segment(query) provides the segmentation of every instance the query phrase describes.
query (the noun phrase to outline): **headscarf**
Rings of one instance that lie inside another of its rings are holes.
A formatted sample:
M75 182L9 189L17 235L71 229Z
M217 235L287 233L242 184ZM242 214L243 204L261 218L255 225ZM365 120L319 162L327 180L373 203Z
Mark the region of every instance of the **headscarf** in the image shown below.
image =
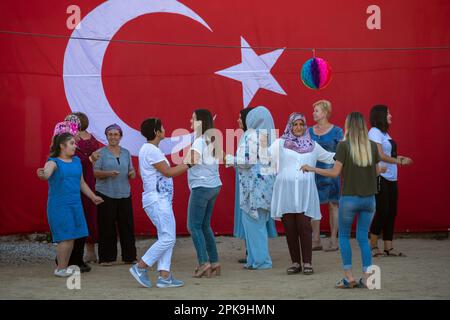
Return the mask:
M65 133L69 133L73 135L74 136L76 136L78 132L78 127L76 123L69 121L62 121L64 122L60 122L55 125L53 136L54 136Z
M245 121L246 121L246 125L248 129L244 135L250 133L252 128L257 131L261 130L265 130L268 135L268 144L270 147L272 140L272 135L275 129L274 122L272 116L270 112L266 107L262 106L258 106L250 111L247 115Z
M67 121L75 123L77 126L78 131L81 127L81 122L79 118L77 118L79 117L73 114L70 114L65 117L64 121Z
M308 153L314 150L315 144L311 138L308 130L307 129L305 116L302 114L294 112L289 117L287 125L285 131L281 138L285 140L284 145L285 148L292 150L299 153ZM292 131L294 122L298 120L303 120L305 126L305 132L303 136L299 137L295 136Z
M114 124L108 126L105 130L105 135L107 135L109 131L114 130L114 129L119 131L121 136L123 136L123 132L120 126L119 125L114 123Z

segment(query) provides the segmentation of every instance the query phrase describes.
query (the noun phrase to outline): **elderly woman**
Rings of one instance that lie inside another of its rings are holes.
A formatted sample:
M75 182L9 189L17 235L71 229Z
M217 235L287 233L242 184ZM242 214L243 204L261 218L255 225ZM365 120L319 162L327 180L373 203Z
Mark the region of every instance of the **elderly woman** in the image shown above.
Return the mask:
M236 158L228 154L225 158L226 166L234 166L239 168L239 192L240 208L242 211L242 218L247 249L247 260L244 268L253 270L258 269L268 269L272 268L272 261L269 252L267 222L271 219L270 214L270 209L273 187L275 176L270 170L270 165L267 158L267 145L271 143L271 138L274 128L274 123L270 112L267 108L260 106L250 111L246 118L246 123L247 129L239 142Z
M104 203L98 207L98 245L99 263L104 266L108 266L117 260L117 234L116 230L118 230L122 252L122 260L126 263L132 263L136 261L136 254L132 202L129 179L134 179L136 175L131 159L131 155L128 150L120 146L120 141L123 135L122 129L116 124L108 126L104 131L108 141L108 145L101 149L99 157L94 166L94 175L96 179L96 193L104 199Z
M317 160L327 163L334 163L333 157L334 153L328 152L312 140L307 129L305 116L298 113L292 113L289 118L284 134L271 145L269 149L270 154L278 169L273 194L271 206L271 215L275 219L283 222L292 262L292 266L287 269L287 274L294 274L302 271L301 263L303 258L303 274L313 274L312 261L312 234L311 219L321 220L319 196L315 182L314 174L304 173L299 169L306 164L315 167Z
M309 128L309 133L312 139L327 151L332 152L336 152L337 145L343 138L343 131L340 127L336 126L330 122L332 107L331 102L324 100L319 100L313 104L313 118L316 123L314 126ZM340 195L340 177L333 178L317 175L315 177L319 195L320 204L328 204L329 208L330 238L329 244L324 251L336 251L339 249L337 241L338 225L338 206ZM312 220L313 236L313 250L322 250L320 235L320 220ZM318 162L316 167L324 169L330 169L333 165Z

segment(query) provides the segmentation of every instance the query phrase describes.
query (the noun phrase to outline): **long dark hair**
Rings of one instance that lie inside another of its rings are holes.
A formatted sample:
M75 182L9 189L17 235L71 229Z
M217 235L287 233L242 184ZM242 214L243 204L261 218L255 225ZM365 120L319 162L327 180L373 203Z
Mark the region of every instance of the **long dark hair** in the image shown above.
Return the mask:
M71 139L75 137L72 134L68 133L61 133L63 134L56 135L53 137L51 146L50 147L50 157L59 157L61 152L61 144L64 144Z
M246 119L249 112L255 108L253 107L249 107L241 110L240 111L241 120L243 125L243 130L246 131L247 131L248 127L247 129Z
M212 115L210 111L206 109L196 109L194 112L196 116L197 121L201 121L202 126L202 130L201 134L203 135L207 130L212 129L214 128L213 119Z
M389 126L387 119L388 111L388 107L384 105L377 105L373 106L370 112L370 123L372 127L376 127L377 128L384 133L388 132Z

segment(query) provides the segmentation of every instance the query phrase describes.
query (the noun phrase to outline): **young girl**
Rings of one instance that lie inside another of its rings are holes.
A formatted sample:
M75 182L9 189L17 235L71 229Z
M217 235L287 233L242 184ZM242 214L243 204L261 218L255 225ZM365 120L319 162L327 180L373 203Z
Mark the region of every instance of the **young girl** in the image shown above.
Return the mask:
M82 168L80 159L74 155L76 147L74 136L77 130L70 122L57 123L50 151L50 155L44 167L37 169L37 174L40 179L49 181L49 186L47 212L48 220L52 234L53 242L58 243L57 248L57 258L58 264L57 268L54 272L55 275L61 277L69 277L73 271L68 266L69 258L73 247L74 239L86 237L88 234L87 226L82 207L80 191L84 194L96 204L102 203L103 199L95 195L85 182L82 175Z

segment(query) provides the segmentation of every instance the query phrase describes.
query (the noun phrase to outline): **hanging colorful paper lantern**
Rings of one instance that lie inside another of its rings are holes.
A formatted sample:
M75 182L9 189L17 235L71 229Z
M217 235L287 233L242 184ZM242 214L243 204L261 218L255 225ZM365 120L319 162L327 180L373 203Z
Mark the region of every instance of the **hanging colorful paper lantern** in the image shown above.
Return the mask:
M301 74L301 78L304 85L311 89L317 90L322 89L328 85L331 79L331 69L327 61L323 59L314 57L305 62L302 67Z

